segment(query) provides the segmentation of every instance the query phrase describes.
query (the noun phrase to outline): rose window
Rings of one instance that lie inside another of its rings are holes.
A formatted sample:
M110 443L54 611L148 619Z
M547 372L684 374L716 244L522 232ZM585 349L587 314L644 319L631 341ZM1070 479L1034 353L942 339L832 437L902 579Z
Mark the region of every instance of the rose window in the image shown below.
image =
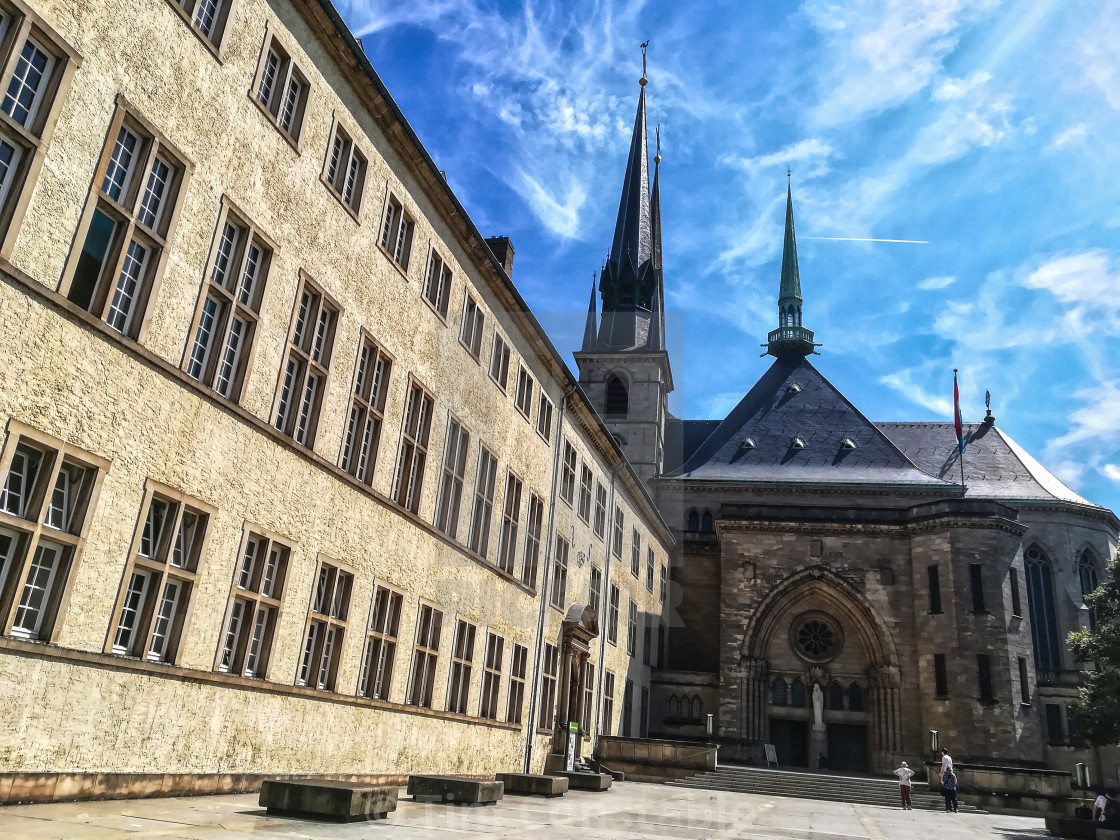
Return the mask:
M819 659L828 655L834 646L836 641L835 635L832 629L821 621L812 619L803 623L797 632L797 644L801 651L807 656L813 659Z

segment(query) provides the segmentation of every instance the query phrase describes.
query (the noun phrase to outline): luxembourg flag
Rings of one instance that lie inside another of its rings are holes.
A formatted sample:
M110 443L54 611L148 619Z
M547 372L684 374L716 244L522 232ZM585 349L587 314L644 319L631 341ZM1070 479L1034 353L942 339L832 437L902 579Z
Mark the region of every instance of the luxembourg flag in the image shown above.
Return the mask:
M959 400L959 391L957 381L957 369L954 369L954 422L955 432L958 442L959 452L963 454L965 448L965 444L963 436L963 426Z

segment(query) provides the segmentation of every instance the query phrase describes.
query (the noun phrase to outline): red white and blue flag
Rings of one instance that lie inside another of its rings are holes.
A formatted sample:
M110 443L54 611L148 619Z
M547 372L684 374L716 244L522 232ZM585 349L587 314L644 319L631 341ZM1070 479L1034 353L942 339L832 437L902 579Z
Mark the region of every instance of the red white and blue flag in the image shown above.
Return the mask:
M963 434L963 426L959 398L959 391L957 381L957 370L954 368L954 422L955 432L958 442L959 452L963 454L965 444Z

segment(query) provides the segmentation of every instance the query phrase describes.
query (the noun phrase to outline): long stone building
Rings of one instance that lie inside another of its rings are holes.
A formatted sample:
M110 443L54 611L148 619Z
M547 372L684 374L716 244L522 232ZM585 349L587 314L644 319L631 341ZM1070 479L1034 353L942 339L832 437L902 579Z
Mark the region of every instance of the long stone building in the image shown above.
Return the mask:
M512 284L512 243L481 236L328 0L4 0L0 5L0 324L0 801L91 795L245 789L262 775L326 773L388 779L419 771L477 774L541 767L566 741L567 721L579 721L585 753L596 731L645 734L672 535L636 473Z

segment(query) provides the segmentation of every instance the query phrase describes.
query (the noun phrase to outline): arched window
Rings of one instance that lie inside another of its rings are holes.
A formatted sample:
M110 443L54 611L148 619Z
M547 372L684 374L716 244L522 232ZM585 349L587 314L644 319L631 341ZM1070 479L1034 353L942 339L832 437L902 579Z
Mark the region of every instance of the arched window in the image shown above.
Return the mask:
M849 711L856 712L863 712L862 690L860 686L853 681L848 688L848 705Z
M692 707L691 700L686 696L681 698L680 707L680 718L684 721L691 722L692 716Z
M842 711L844 707L844 690L842 686L839 682L834 680L829 687L828 704L829 708L833 710Z
M668 702L669 719L679 719L680 715L680 702L676 695L671 695Z
M1059 670L1061 666L1058 626L1051 568L1047 559L1037 547L1032 546L1025 553L1028 600L1033 643L1037 668L1044 670Z
M1087 549L1080 557L1078 567L1081 593L1083 599L1098 588L1099 582L1092 556ZM1089 608L1089 621L1091 630L1096 628L1096 610Z
M701 531L710 532L714 530L713 517L711 511L706 511L703 513Z
M692 719L694 723L699 723L703 721L702 708L702 703L700 698L698 695L694 695L692 699Z
M788 705L787 688L786 682L781 677L777 677L772 684L772 692L771 701L773 706L784 706Z
M612 375L607 379L606 398L606 417L611 418L625 418L628 413L628 392L625 384L618 376Z
M804 708L806 704L806 696L805 687L802 681L798 678L793 681L791 685L791 705L796 708Z
M697 512L694 510L688 514L687 521L687 531L696 531L700 530L700 518Z

